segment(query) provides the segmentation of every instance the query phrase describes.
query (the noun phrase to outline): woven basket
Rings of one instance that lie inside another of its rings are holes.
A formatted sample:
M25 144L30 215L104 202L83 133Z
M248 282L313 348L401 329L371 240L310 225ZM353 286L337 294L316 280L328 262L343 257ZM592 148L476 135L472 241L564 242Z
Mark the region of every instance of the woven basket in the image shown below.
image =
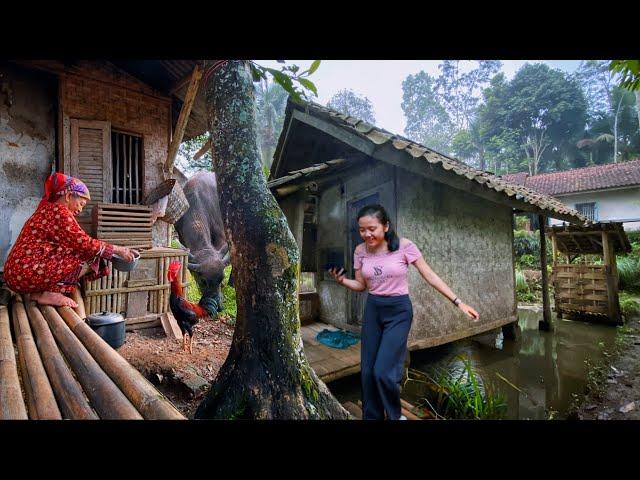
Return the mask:
M176 182L168 198L167 207L165 212L165 216L160 219L170 224L175 224L186 212L190 207L189 203L179 182Z
M154 203L163 197L169 195L172 191L176 183L176 179L168 179L160 184L156 187L147 195L143 201L144 205L150 205Z

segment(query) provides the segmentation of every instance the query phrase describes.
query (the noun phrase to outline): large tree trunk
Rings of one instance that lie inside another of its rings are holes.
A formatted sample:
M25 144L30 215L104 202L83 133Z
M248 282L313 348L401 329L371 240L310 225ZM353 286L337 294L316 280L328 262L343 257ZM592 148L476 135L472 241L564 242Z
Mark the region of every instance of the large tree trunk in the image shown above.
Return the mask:
M235 331L230 352L210 390L195 414L195 418L296 419L346 419L350 416L318 378L306 359L300 334L298 293L299 257L297 246L283 213L267 187L256 142L255 107L252 79L248 65L243 61L229 61L213 73L205 86L209 125L215 153L214 162L226 236L230 244L238 309Z

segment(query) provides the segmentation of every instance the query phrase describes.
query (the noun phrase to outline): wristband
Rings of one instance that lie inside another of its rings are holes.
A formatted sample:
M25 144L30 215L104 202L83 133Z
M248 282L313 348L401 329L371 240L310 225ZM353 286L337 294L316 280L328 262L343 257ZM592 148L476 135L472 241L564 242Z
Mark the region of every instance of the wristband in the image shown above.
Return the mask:
M452 303L456 306L457 306L461 303L462 303L460 299L457 297L455 297L452 301Z

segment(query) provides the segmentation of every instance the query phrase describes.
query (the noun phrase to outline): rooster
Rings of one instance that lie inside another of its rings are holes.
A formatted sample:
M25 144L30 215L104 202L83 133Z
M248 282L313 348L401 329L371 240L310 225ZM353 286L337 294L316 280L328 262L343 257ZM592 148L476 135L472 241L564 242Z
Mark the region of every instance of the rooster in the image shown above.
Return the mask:
M202 306L190 302L184 298L184 293L181 283L178 279L178 273L181 267L181 263L175 260L169 264L168 271L168 279L171 283L170 308L183 334L183 350L187 352L187 340L186 336L188 333L189 339L188 350L192 355L193 333L193 326L202 318L210 315Z

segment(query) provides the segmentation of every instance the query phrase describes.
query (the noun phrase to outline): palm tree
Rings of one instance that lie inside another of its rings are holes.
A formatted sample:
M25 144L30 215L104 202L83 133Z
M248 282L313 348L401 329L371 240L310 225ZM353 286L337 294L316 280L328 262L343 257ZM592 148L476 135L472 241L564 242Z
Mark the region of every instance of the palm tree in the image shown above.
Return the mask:
M262 162L265 167L270 168L277 143L283 125L284 115L288 94L280 85L263 80L256 87L256 106L258 133L258 140L261 152Z
M593 166L593 151L597 144L601 142L605 141L609 143L613 141L615 136L607 133L605 133L598 136L594 139L583 139L577 142L576 146L580 149L587 147L589 147L589 151L590 155L589 164ZM614 160L615 163L615 157Z

